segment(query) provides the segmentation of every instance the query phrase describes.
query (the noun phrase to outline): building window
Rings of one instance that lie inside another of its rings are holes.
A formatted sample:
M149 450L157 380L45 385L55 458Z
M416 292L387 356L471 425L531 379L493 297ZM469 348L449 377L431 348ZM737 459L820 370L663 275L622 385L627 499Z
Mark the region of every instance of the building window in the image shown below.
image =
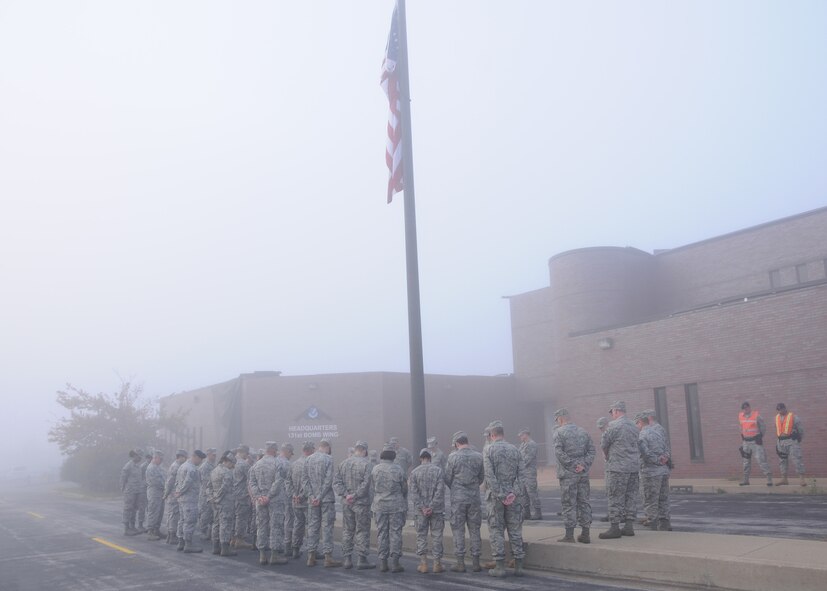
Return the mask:
M690 450L690 456L692 461L702 462L704 458L701 427L701 418L697 387L697 384L685 384L685 392Z
M781 286L781 281L780 270L776 269L770 271L769 274L770 280L770 284L772 288L776 288Z
M654 406L658 421L663 427L667 434L667 438L671 439L670 435L667 404L666 393L666 387L659 387L654 389L654 400L655 406Z

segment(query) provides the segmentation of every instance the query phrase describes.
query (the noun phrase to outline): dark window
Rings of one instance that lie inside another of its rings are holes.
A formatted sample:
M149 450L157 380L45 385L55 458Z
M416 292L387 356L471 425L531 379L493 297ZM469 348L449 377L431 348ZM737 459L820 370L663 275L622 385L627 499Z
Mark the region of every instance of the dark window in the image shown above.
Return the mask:
M662 425L666 432L668 437L671 439L669 426L668 413L666 394L666 388L664 387L654 388L654 396L655 410L658 422Z
M704 460L701 426L701 418L697 387L697 384L685 384L685 391L687 418L691 460L700 462Z

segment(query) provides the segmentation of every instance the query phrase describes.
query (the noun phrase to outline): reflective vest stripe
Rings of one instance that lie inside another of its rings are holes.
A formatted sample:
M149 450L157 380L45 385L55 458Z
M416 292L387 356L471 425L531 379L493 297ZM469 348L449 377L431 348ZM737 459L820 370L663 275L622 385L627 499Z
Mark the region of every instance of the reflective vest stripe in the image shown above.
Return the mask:
M794 424L794 416L792 412L788 412L786 416L782 417L780 414L776 416L776 420L777 436L790 436L792 432Z
M739 413L739 420L741 427L741 433L743 437L750 438L758 436L760 432L758 424L759 413L754 411L750 415L749 417L745 417L743 412Z

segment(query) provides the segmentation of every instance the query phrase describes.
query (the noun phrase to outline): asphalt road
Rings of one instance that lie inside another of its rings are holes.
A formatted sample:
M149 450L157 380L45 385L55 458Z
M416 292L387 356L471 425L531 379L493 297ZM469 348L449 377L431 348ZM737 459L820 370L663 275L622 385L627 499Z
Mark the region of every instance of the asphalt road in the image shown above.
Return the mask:
M733 534L820 540L824 540L824 525L827 521L827 495L783 494L751 494L675 494L671 495L672 523L674 531L685 531L724 534ZM561 518L555 514L561 509L559 492L541 494L541 501L545 523L562 527ZM599 520L608 513L605 493L592 491L593 527L598 532L608 526ZM639 509L639 517L644 514Z
M374 571L346 571L342 569L307 568L302 559L280 567L259 567L256 552L243 551L235 558L218 558L205 549L204 554L186 555L161 542L147 542L145 536L127 537L122 536L120 504L117 500L93 500L69 497L52 491L52 485L38 489L0 490L0 590L7 591L117 591L134 589L142 591L252 591L260 589L377 590L392 586L399 591L421 589L460 591L542 589L601 591L638 589L627 584L562 577L531 570L525 578L492 579L483 573L424 575L415 572L415 559L404 558L406 572L395 575Z

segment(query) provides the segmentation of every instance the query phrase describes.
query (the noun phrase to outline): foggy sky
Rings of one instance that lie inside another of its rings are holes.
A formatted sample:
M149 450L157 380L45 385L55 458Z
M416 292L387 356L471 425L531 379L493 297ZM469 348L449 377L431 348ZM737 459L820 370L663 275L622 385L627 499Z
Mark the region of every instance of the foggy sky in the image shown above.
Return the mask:
M330 0L225 2L6 0L0 2L0 334L2 431L15 453L58 453L44 442L47 428L59 415L54 392L68 382L94 392L116 390L121 377L143 382L148 395L160 396L217 382L254 370L280 370L289 374L408 370L407 323L402 196L386 206L385 130L388 106L378 83L393 3L389 0ZM501 297L547 286L547 258L567 249L601 245L634 246L648 251L673 247L826 205L827 4L820 1L559 2L548 0L408 0L408 18L425 372L490 375L512 371L509 307Z

